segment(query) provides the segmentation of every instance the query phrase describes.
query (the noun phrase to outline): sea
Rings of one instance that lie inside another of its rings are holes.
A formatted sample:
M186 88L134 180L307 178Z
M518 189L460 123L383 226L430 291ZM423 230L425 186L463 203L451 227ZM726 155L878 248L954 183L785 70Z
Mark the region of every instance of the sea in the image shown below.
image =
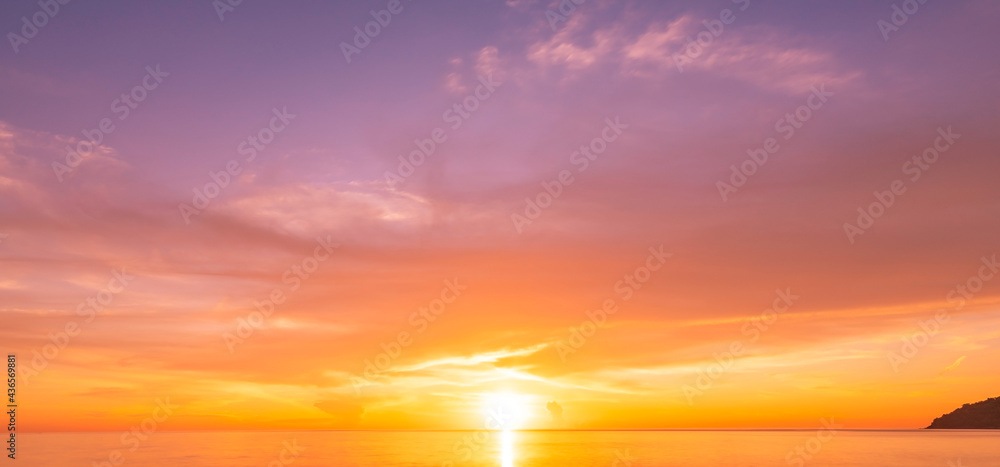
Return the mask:
M592 466L621 467L658 466L696 467L815 466L871 467L898 466L959 467L1000 467L1000 430L848 430L830 427L816 430L515 431L297 431L255 432L169 432L133 433L18 433L15 460L7 459L3 465L68 467L73 466L100 467L192 466L197 467L372 466L389 467L416 466L533 467L538 466L569 467Z

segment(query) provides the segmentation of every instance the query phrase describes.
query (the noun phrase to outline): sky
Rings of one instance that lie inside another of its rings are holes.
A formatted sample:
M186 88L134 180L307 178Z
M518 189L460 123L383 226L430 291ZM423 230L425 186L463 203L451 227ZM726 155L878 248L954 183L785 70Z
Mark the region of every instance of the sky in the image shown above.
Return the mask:
M850 428L919 428L963 404L999 395L1000 281L997 270L1000 77L1000 4L986 0L903 2L879 1L564 1L524 0L308 2L68 2L53 14L32 0L0 4L0 185L0 349L17 357L20 428L25 431L118 431L169 407L163 430L354 429L487 429L497 406L519 429L816 428L825 417Z

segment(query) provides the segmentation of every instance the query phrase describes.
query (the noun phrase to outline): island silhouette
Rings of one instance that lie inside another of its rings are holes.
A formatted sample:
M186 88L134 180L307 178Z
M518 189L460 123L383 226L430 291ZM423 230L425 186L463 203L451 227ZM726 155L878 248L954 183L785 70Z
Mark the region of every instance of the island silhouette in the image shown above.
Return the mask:
M949 413L936 418L927 429L1000 429L1000 397L996 397L970 404L965 404L961 407Z

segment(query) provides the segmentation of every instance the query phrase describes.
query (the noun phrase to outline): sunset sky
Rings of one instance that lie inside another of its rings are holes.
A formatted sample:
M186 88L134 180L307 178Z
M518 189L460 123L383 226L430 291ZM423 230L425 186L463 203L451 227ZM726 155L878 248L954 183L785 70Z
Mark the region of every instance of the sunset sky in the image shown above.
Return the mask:
M44 10L33 0L0 3L0 169L0 350L18 358L19 429L26 431L121 430L149 416L163 400L175 406L163 430L306 429L482 429L492 404L514 404L522 416L517 428L623 428L814 427L830 416L848 428L919 428L962 404L1000 395L1000 278L993 259L1000 255L1000 48L1000 4L990 0L928 1L896 27L892 1L783 2L762 0L570 2L523 0L309 2L217 1L68 2L32 33L22 20ZM605 306L616 312L579 328Z

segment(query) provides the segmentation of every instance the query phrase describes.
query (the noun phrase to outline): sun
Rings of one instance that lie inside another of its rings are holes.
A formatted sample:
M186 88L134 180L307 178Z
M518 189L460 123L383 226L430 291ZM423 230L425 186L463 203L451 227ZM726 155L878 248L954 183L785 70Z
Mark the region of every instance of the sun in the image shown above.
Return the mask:
M488 429L509 431L522 428L530 416L531 396L507 392L485 394L483 400L483 408L486 419L486 425Z

